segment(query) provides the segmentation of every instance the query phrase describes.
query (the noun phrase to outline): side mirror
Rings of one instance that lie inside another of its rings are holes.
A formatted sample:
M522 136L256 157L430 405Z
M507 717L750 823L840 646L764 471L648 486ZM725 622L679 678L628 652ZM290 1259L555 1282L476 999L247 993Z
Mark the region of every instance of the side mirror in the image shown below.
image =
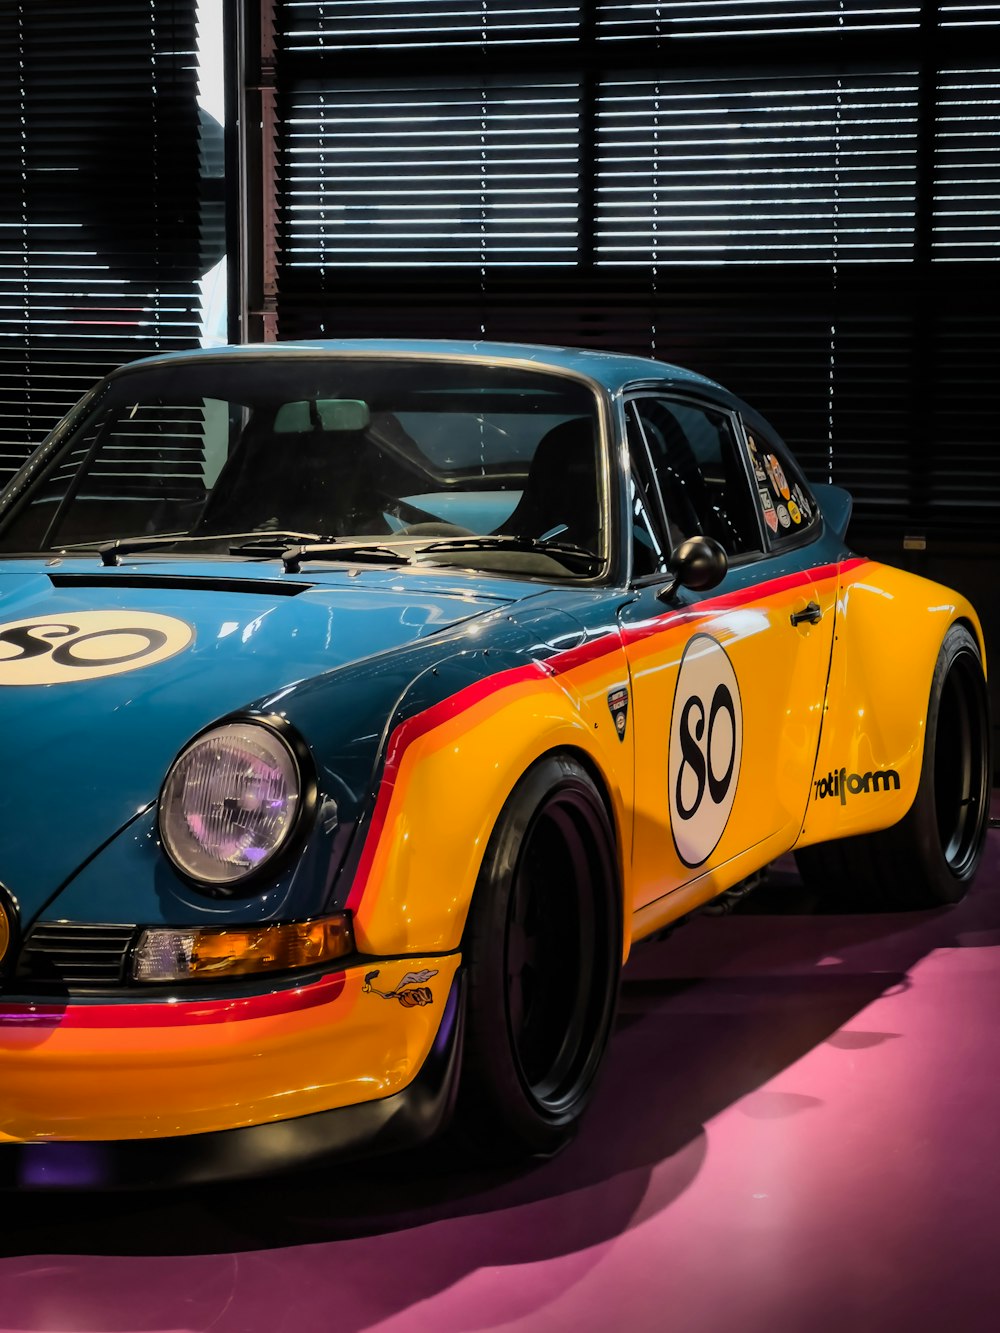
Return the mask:
M696 591L707 591L717 586L724 578L728 570L728 559L724 548L711 537L696 536L683 541L672 552L667 565L673 581L656 592L657 600L666 601L673 597L678 587L684 587Z

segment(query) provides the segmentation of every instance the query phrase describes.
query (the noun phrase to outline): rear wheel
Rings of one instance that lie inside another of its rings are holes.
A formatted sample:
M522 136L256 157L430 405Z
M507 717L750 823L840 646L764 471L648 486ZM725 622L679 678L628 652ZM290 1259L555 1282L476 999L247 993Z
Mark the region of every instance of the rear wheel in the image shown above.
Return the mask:
M987 825L991 775L989 706L981 655L975 638L965 626L955 625L946 634L932 679L918 792L907 815L890 829L802 849L795 855L804 880L833 900L854 905L888 909L929 907L957 902L967 890L979 867Z
M463 945L469 976L469 998L459 1115L467 1135L493 1156L506 1157L553 1151L567 1139L589 1102L614 1019L621 957L621 915L614 836L601 795L585 770L573 757L555 754L538 761L523 777L505 804L490 840L478 880Z

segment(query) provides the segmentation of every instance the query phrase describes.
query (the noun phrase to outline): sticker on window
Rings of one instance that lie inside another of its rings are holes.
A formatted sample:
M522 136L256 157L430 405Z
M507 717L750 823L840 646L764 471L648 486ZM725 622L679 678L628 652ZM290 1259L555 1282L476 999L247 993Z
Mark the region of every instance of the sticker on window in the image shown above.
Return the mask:
M776 455L772 454L765 455L765 467L770 484L776 495L786 500L790 499L791 491L780 463Z
M761 463L756 443L752 435L748 435L747 437L751 460L753 467L755 476L758 483L765 483L767 480L767 475Z
M762 511L765 522L771 531L776 534L778 530L778 519L774 509L774 505L768 492L762 489L758 491Z
M807 523L811 521L813 514L812 505L800 486L797 483L792 490L792 498L801 512L803 520Z

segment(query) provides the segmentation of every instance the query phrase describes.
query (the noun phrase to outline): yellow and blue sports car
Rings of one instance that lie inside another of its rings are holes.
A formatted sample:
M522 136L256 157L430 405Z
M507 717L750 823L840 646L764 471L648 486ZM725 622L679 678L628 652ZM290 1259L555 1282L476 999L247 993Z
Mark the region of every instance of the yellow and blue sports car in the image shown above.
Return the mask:
M186 353L131 364L97 385L37 451L0 496L0 1178L28 1187L210 1180L340 1153L384 1150L437 1132L457 1104L499 1151L550 1152L569 1134L588 1102L612 1026L620 967L631 946L795 849L804 873L885 908L953 902L976 874L986 824L990 763L982 633L974 609L954 592L851 554L845 543L850 497L833 486L810 487L768 423L717 384L675 367L619 355L478 343L318 343Z

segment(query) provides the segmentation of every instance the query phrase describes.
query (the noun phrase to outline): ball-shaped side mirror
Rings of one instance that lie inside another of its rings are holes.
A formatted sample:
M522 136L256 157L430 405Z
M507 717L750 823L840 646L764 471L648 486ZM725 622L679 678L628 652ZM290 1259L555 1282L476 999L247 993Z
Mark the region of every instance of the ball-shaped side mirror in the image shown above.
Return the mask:
M728 570L728 559L724 548L711 537L695 536L680 543L671 553L668 563L668 569L672 577L671 583L656 592L658 600L669 600L680 586L695 591L707 591L717 586L724 578Z

